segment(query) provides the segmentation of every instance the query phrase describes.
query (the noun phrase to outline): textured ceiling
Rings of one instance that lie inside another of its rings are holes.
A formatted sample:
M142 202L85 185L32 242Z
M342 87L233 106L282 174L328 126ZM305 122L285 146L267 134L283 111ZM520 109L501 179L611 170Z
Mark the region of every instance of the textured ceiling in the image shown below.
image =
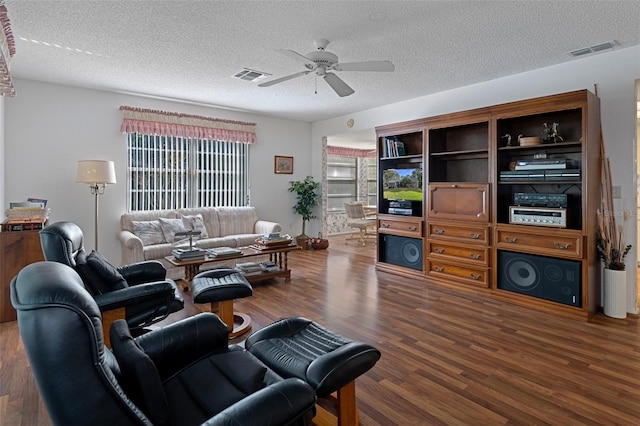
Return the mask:
M11 63L13 77L105 90L119 91L188 101L307 121L321 120L572 60L569 51L615 40L617 49L640 44L640 1L229 1L41 1L7 0L6 4L18 50ZM274 49L289 49L305 54L315 49L313 41L320 38L331 40L327 50L337 54L342 62L389 60L397 67L392 73L342 72L338 73L355 91L354 95L340 99L321 78L316 81L312 74L266 88L257 87L258 83L231 78L244 67L272 74L276 78L304 70L303 65L279 53Z

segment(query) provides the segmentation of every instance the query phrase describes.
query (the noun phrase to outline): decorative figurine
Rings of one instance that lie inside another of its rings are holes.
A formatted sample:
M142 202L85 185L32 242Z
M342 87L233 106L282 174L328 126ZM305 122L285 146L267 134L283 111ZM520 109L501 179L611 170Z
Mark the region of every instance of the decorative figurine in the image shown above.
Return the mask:
M544 128L542 134L542 139L546 142L551 142L556 143L564 140L558 133L559 123L555 122L549 127L546 122L542 124Z
M510 134L508 133L500 137L503 139L506 139L507 141L506 146L508 147L512 146L511 142L512 138Z
M521 140L524 136L523 134L519 134L517 137L517 141L519 146L521 146Z

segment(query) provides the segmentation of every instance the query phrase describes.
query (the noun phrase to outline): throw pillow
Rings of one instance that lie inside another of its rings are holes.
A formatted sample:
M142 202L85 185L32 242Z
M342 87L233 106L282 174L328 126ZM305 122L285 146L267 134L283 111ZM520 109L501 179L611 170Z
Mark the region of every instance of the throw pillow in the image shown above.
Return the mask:
M84 260L80 257L77 258L76 270L81 277L85 285L94 296L121 289L127 288L128 285L125 279L114 266L109 263L101 254L93 250Z
M169 426L171 417L168 410L168 405L163 391L163 387L157 370L152 360L140 347L131 335L126 320L116 320L110 328L110 338L112 349L122 373L121 384L127 395L147 416L156 425L165 425Z
M203 217L200 213L196 215L192 215L182 216L183 225L189 230L200 231L200 233L197 239L202 239L209 238L204 222Z
M159 218L159 222L166 241L169 243L174 243L176 240L175 232L184 232L188 230L184 225L182 219L177 219ZM179 239L184 238L183 236Z
M166 240L159 221L132 221L133 228L133 232L136 236L140 238L144 246L164 243L168 242Z

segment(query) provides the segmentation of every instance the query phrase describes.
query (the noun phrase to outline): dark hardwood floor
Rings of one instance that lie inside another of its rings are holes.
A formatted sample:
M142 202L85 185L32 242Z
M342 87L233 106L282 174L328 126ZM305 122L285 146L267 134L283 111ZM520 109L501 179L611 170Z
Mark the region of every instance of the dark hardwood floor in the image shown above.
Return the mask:
M376 272L373 265L374 245L363 247L332 238L328 250L297 252L289 256L293 272L291 281L273 280L254 286L254 296L236 301L236 310L252 315L254 329L258 329L281 317L305 316L343 335L375 345L382 351L382 359L356 382L361 425L640 425L640 323L637 317L618 320L599 315L591 322L583 322L543 313L401 277ZM19 338L16 322L0 324L0 425L49 425L50 421L40 400ZM171 317L170 322L208 307L194 306L187 294L187 309Z

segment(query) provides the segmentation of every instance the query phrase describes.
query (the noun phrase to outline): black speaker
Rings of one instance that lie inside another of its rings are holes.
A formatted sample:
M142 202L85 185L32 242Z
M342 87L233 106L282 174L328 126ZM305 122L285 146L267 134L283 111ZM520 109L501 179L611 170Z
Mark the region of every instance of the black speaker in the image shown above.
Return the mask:
M419 270L423 270L422 253L422 240L418 239L391 235L383 235L382 239L382 243L380 247L381 252L380 260L383 262Z
M581 307L581 263L576 261L498 250L498 269L499 273L497 287L506 290L573 306Z

